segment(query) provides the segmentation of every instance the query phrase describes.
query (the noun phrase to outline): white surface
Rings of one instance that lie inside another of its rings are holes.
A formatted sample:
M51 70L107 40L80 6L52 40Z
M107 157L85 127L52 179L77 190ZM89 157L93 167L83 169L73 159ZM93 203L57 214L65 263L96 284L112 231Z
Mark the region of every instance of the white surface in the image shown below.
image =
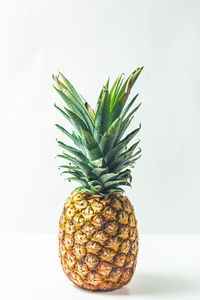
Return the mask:
M61 268L58 256L58 243L56 235L39 235L1 235L0 238L0 299L5 300L30 300L35 299L39 300L84 299L116 299L152 300L161 299L200 300L200 261L199 257L200 249L200 236L144 236L140 237L140 247L137 268L133 279L129 285L113 292L89 292L76 287L70 282L64 274Z
M64 181L56 167L61 163L53 158L59 151L54 137L61 137L53 124L57 122L61 124L65 121L52 105L56 102L61 105L62 101L51 86L51 74L60 70L66 75L89 102L94 106L102 86L110 74L112 82L117 75L124 71L127 75L135 68L144 65L144 69L134 88L133 95L139 92L138 104L142 100L141 110L137 112L135 125L142 122L141 138L142 157L133 171L134 190L127 192L134 204L141 232L146 233L200 233L200 220L199 216L200 204L199 180L200 176L200 143L199 132L200 126L199 75L200 49L199 34L200 20L199 16L200 1L196 0L72 0L5 0L0 1L0 63L1 67L0 78L1 83L0 96L1 100L0 119L1 140L0 155L0 232L56 232L58 220L64 201L73 186Z

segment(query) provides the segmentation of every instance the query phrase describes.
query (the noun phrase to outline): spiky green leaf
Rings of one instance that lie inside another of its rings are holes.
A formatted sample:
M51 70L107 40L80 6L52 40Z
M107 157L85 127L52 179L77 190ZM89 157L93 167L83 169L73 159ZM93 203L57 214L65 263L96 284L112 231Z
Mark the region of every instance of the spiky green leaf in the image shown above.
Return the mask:
M74 126L81 135L82 133L81 129L82 131L82 129L86 130L88 129L84 122L73 112L67 109L66 109L68 114L70 117Z
M54 86L54 88L61 97L65 102L70 110L75 114L81 119L82 119L83 122L84 120L84 118L80 111L80 109L76 101L71 101L71 99L69 99L67 95L63 93L64 92L60 90Z
M95 117L94 126L94 138L98 141L100 141L101 138L105 132L108 128L110 124L110 100L108 92L105 88L104 90L101 99L100 99Z
M118 94L117 103L120 99L121 100L125 93L127 93L129 90L129 94L131 89L132 88L141 72L143 69L143 67L139 68L138 68L130 74L130 75L124 83Z
M122 75L118 76L111 89L110 94L110 100L111 110L115 102L116 98L117 95L119 91L123 81L123 75L125 74L120 74Z
M118 165L118 166L113 169L112 168L112 172L119 172L128 167L133 167L133 165L141 156L141 155L137 157L136 156L133 160L131 156L130 159L126 160L126 162L122 162L124 163Z
M125 105L131 90L135 82L139 75L142 70L142 68L139 68L133 72L129 77L118 94L118 96L116 100L115 101L114 106L111 113L111 122L112 122L117 118L119 117Z
M67 145L60 141L57 141L59 146L66 150L67 151L74 155L82 161L86 163L89 163L89 161L87 157L80 151L72 147Z
M123 183L126 183L126 180L122 179L120 180L118 180L108 181L104 183L104 187L106 188L110 187L108 188L115 187L125 184Z
M105 194L111 195L112 194L121 192L124 193L125 192L124 189L117 187L119 188L115 187L117 188L110 188L109 190L109 187L106 191L105 189Z
M86 181L80 179L76 177L68 177L70 178L66 178L66 180L71 181L75 181L81 183L84 187L88 188L86 187L90 187L89 186Z
M100 148L102 153L105 154L114 146L120 130L121 124L121 118L118 118L113 122L109 128L104 134L101 139L99 145Z
M109 169L111 170L115 168L119 165L120 165L125 162L126 162L126 160L130 158L132 154L138 145L140 141L139 141L135 143L128 149L128 150L124 152L118 157L113 160L109 165ZM137 153L138 155L138 152Z
M107 154L105 156L105 160L108 164L113 157L118 157L125 147L132 139L138 132L140 130L141 126L139 126L139 127L126 136L123 140L116 145L113 149L109 150Z
M98 177L99 177L103 174L107 173L109 171L108 168L108 167L104 168L95 168L93 169L93 173Z
M125 116L132 106L136 100L139 94L135 94L137 95L129 102L127 106L124 106L123 111L122 109L121 115L120 115L123 120Z
M74 143L78 148L83 150L83 146L81 142L77 137L72 134L71 134L61 126L57 124L56 123L56 127L69 137Z
M66 114L68 113L66 113L59 107L55 104L54 103L54 107L60 112L61 112L62 115L70 122L71 122L70 117Z
M85 101L85 106L92 120L94 121L95 117L94 111L93 110L90 105L86 102Z
M74 98L78 101L80 105L84 106L83 102L81 98L78 93L74 87L64 75L60 72L59 71L60 76L61 76L65 83L65 85L68 90Z
M82 128L81 129L81 130L83 138L83 142L90 158L93 161L98 159L102 157L102 153L101 152L98 144L94 137L86 130Z
M63 158L69 161L79 168L80 169L81 169L83 173L87 176L89 176L93 174L93 172L92 168L88 166L88 164L82 161L80 161L76 158L69 155L65 153L61 154L63 155L57 155L57 157Z
M117 173L106 173L108 174L104 174L99 177L100 182L104 183L108 181L110 181L115 178L120 174Z

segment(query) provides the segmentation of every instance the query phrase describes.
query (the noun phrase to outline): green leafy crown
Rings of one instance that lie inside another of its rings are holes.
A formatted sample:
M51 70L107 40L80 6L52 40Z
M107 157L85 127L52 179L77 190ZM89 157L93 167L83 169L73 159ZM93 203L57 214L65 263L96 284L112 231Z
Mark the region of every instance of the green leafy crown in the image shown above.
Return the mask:
M67 145L61 141L57 141L59 146L63 148L64 152L56 156L65 159L67 163L58 167L64 170L62 174L69 174L68 180L78 181L81 185L78 189L87 192L105 195L117 192L125 192L120 186L131 186L132 177L130 168L133 168L136 161L140 156L141 149L137 147L140 141L134 142L129 148L128 145L139 131L141 126L135 129L125 136L125 133L141 103L133 108L136 99L138 94L129 102L127 100L131 89L143 68L137 68L124 83L123 74L117 78L109 91L109 79L101 90L95 112L87 102L85 102L65 76L61 73L57 76L52 76L56 84L55 89L64 101L67 107L60 108L55 104L56 109L73 125L74 129L71 133L61 126L56 124L57 128L73 141L74 147Z

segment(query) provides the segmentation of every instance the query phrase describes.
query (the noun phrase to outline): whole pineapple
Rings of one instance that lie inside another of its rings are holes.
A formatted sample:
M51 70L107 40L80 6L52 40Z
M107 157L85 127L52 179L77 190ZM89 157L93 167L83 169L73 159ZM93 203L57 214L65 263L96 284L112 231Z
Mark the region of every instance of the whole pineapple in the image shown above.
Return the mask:
M140 104L131 110L138 94L127 104L127 99L134 84L142 69L138 67L123 84L123 74L118 77L109 92L109 79L102 89L98 101L95 113L88 103L84 101L71 84L60 72L58 76L53 76L57 86L55 88L68 106L62 109L54 105L74 127L75 131L69 132L60 125L55 125L74 142L75 147L69 146L60 141L57 142L65 151L57 156L64 159L68 162L61 166L64 174L70 174L69 180L76 180L82 185L74 190L67 199L60 219L59 230L59 250L62 267L64 272L70 280L78 286L91 290L112 290L127 284L131 279L135 269L138 250L138 238L137 225L133 207L127 197L123 195L124 191L121 186L130 186L132 178L130 169L139 157L141 150L137 148L139 141L135 142L128 149L127 145L140 130L140 126L127 135L125 133L134 116Z

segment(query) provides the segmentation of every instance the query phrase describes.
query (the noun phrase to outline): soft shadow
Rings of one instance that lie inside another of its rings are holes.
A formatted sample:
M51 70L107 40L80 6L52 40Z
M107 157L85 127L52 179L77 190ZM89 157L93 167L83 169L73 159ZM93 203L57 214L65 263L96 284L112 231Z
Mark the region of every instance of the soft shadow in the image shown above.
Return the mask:
M140 274L135 274L135 275L131 282L126 286L116 290L108 292L97 292L107 295L118 296L127 295L152 294L168 294L172 293L174 294L179 292L179 291L183 292L187 290L187 291L196 290L198 287L197 283L194 282L194 280L184 277L167 276L151 274L147 274L139 273Z

